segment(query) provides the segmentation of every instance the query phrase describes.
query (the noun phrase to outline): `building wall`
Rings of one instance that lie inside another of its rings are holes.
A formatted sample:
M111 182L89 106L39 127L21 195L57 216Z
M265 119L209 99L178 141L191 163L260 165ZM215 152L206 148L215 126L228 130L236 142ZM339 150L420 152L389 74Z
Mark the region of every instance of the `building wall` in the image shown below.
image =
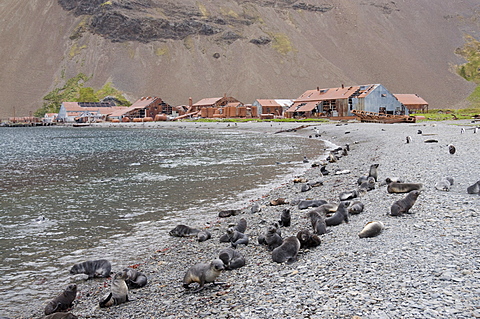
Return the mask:
M404 114L408 115L408 110L399 102L395 96L391 93L382 85L377 85L366 97L362 98L352 98L352 108L356 110L361 110L369 112L373 112L378 113L384 108L387 114ZM350 111L348 115L353 115Z

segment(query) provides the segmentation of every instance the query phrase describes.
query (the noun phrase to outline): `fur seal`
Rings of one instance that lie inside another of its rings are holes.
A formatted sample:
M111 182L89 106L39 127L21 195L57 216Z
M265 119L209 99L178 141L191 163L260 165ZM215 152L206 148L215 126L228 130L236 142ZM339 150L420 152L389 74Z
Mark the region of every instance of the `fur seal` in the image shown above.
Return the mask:
M355 190L350 190L352 191L346 191L339 194L339 197L340 201L345 201L350 199L357 198L359 195L359 191Z
M297 234L297 239L299 240L300 244L300 248L310 248L319 246L321 244L321 240L320 239L317 235L313 234L308 230L305 229L300 231Z
M282 211L279 223L280 226L285 227L289 227L291 224L291 218L290 209L286 208Z
M374 189L375 189L375 179L372 177L368 177L367 179L360 184L359 189L365 191L370 191Z
M294 183L306 183L309 181L305 178L299 177L295 178L293 180Z
M246 230L247 226L247 222L245 218L241 218L233 228L237 231L241 233L244 233ZM220 238L220 242L230 242L230 238L228 232L227 233L227 234L222 235Z
M368 177L373 177L376 183L378 180L378 174L377 169L379 165L380 164L373 164L370 166L369 173Z
M230 270L239 268L244 266L245 264L245 259L243 255L241 253L234 249L230 248L224 248L226 249L222 249L219 253L219 259L223 261L225 269L226 270Z
M271 225L270 227L269 225L267 232L264 237L264 242L267 246L270 251L278 247L283 243L283 238L282 240L281 234L278 233L278 229L275 225Z
M195 265L188 269L184 277L183 282L183 287L186 289L190 289L190 284L195 282L199 284L199 287L195 290L193 292L201 291L204 287L205 283L211 283L215 285L218 284L223 284L221 283L215 283L216 278L218 277L225 268L224 263L221 259L215 259L208 264L206 263L199 263Z
M326 169L326 167L322 165L320 169L321 174L324 176L329 175L330 172Z
M327 204L327 201L323 200L301 200L298 204L298 209L305 209L311 207L318 207L322 205Z
M202 230L197 233L197 240L198 242L202 242L207 240L211 238L211 233L206 230Z
M410 209L414 204L419 196L420 192L419 190L411 190L406 197L397 201L391 206L391 210L390 215L393 216L400 216L404 214L402 213L408 213Z
M449 191L451 186L453 185L454 181L452 177L445 177L441 179L435 184L435 188L438 190L447 191Z
M75 315L71 313L63 312L57 312L44 317L44 319L77 319L79 318ZM0 319L3 318L5 317L1 317Z
M228 210L224 210L220 211L218 216L222 218L224 218L237 215L240 213L240 210L236 209L232 209Z
M359 213L363 212L364 208L364 204L363 203L359 201L354 201L348 208L348 212L353 215L359 214Z
M295 262L297 259L298 252L300 248L300 242L296 236L290 236L283 241L282 245L276 248L272 252L272 258L274 262L281 263L286 262L289 264Z
M272 200L270 201L270 205L272 206L276 206L286 204L288 204L288 201L284 198L277 198L279 199Z
M88 275L88 278L101 277L109 277L111 272L111 263L104 259L99 260L87 261L77 264L73 265L70 270L70 274L84 274Z
M239 245L242 244L248 245L248 236L234 229L234 227L230 227L227 231L227 234L232 247L235 248Z
M384 224L382 222L378 221L375 221L367 223L360 233L358 234L359 238L361 238L374 237L378 235L382 232L384 228Z
M70 284L65 290L47 304L44 310L45 315L49 315L56 312L61 312L67 310L73 306L73 301L75 300L77 292L77 286L74 284Z
M255 205L254 203L250 209L250 212L253 213L257 213L261 211L261 208L259 204L257 203L255 203Z
M425 143L438 143L438 140L432 139L428 139L423 142Z
M423 190L423 184L421 183L407 183L393 182L388 184L387 188L387 192L390 193L407 193L414 190Z
M169 235L171 236L178 237L183 237L196 236L200 231L199 229L193 228L186 225L177 225L176 227L169 231Z
M325 222L327 226L333 226L340 225L344 220L347 224L348 222L348 212L344 202L340 202L340 203L334 215L325 219Z
M313 210L306 214L310 219L314 234L319 235L325 234L327 232L325 220L323 216L319 214L317 210Z
M135 269L130 268L126 268L123 270L126 274L126 278L125 281L129 289L135 289L143 287L147 284L147 279L146 275L140 272Z
M312 187L308 184L303 184L301 187L300 191L302 192L306 192L312 189Z
M124 271L116 273L112 278L111 285L111 291L106 298L100 301L99 305L101 308L113 306L121 304L129 301L128 296L128 287L126 283L127 275L128 274Z
M467 188L467 193L470 194L479 194L480 196L480 180L478 181L472 185L468 187Z

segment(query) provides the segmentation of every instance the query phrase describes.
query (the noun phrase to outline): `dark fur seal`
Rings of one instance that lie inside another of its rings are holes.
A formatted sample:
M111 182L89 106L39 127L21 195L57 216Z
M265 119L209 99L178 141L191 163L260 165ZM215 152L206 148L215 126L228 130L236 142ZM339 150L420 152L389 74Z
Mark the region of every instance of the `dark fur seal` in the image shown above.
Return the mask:
M274 225L270 225L267 231L267 232L264 237L265 245L267 245L268 249L271 251L276 248L280 246L283 242L283 240L281 236L282 235L278 233L278 228Z
M232 216L238 215L241 211L237 209L229 209L231 210L226 210L220 211L218 216L222 218L224 218Z
M49 315L56 312L61 312L67 310L73 306L73 301L75 300L77 292L77 286L74 284L70 284L65 290L47 304L44 310L45 315Z
M383 231L384 227L383 223L379 221L374 221L366 224L365 226L359 234L359 238L361 238L374 237L378 235Z
M75 315L71 313L63 312L57 312L44 317L43 319L77 319L79 318ZM5 317L0 317L0 319L3 318Z
M290 209L286 208L287 209L283 209L283 211L282 211L279 223L280 226L285 227L289 227L291 224L291 218Z
M290 236L285 239L282 245L276 248L272 252L272 258L274 262L281 263L286 262L289 264L295 262L297 259L298 252L300 248L300 242L296 236Z
M198 229L194 228L184 225L177 225L174 229L170 230L169 233L170 236L179 237L184 237L195 236L201 231Z
M441 179L435 184L435 188L438 190L447 191L449 191L454 182L453 178L449 177L445 177Z
M220 284L222 283L215 283L216 278L218 277L225 268L224 263L221 259L215 259L210 263L199 263L195 265L188 269L184 277L183 282L183 288L189 289L191 283L198 283L199 287L192 292L198 292L204 288L205 283Z
M211 233L209 231L205 230L202 230L197 233L197 240L198 242L202 242L207 240L211 238Z
M410 192L409 192L407 196L404 198L397 201L391 206L391 210L390 215L393 216L400 216L404 214L402 213L408 213L410 209L414 204L419 196L420 192L419 190L414 190Z
M124 271L116 273L112 278L111 285L111 291L106 298L100 301L99 305L101 308L113 306L121 304L129 301L128 296L128 287L126 283L127 278L127 273Z
M357 190L352 190L350 191L346 191L339 194L339 197L340 201L344 201L349 200L355 198L359 196L359 191Z
M325 166L321 166L320 171L323 176L329 175L330 173L326 168Z
M147 284L147 279L146 275L140 272L135 269L130 268L126 268L123 270L126 274L126 278L125 281L129 289L135 289L143 287Z
M307 215L310 219L314 234L319 235L325 234L327 231L326 227L326 223L324 217L317 212L316 210L311 210Z
M467 188L467 193L470 194L479 194L480 196L480 181L477 181L476 183L468 187Z
M354 201L348 208L348 212L353 215L359 214L359 213L363 212L364 208L364 204L363 203L359 201Z
M245 218L241 218L237 223L234 227L233 225L234 230L239 231L237 232L244 233L246 230L247 226L247 222ZM220 238L220 242L230 242L230 237L227 231L227 234L222 235Z
M321 244L321 240L320 239L317 235L313 234L308 230L305 229L300 231L297 234L297 239L299 240L301 249L302 248L311 248L319 246Z
M368 177L373 177L376 183L378 180L378 173L377 171L379 164L373 164L370 166L369 173Z
M327 201L323 200L301 200L298 204L298 208L301 209L305 209L311 207L318 207L324 204L327 204Z
M390 193L406 193L410 192L414 190L422 190L423 188L423 184L419 183L401 183L393 182L388 184L387 188L387 192Z
M227 230L227 234L232 247L235 248L239 245L242 244L248 245L248 236L236 230L232 227Z
M370 191L374 189L375 189L375 181L373 177L368 177L367 179L360 184L359 189L362 190L366 191Z
M250 209L250 212L253 213L257 213L261 211L261 208L259 204L257 203L255 203L255 205L254 203Z
M224 248L226 249L222 249L219 253L219 259L223 261L225 269L228 270L236 269L244 266L245 264L245 259L244 257L241 253L234 249L230 248Z
M312 187L307 183L308 184L303 184L301 187L300 191L302 192L306 192L312 189Z
M100 260L86 261L78 264L74 264L70 270L70 274L84 274L88 275L88 278L101 277L109 277L111 272L111 263L106 260L102 259Z
M325 222L327 226L333 226L340 225L344 220L347 224L348 222L348 212L344 202L340 202L340 203L334 215L330 217L325 219Z

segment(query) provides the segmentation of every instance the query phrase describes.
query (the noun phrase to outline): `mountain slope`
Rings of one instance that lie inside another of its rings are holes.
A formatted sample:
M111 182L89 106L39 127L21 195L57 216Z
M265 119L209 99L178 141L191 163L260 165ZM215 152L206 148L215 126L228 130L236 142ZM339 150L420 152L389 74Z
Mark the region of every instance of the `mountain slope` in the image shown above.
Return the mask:
M394 93L417 93L427 100L433 108L459 107L475 86L455 74L452 66L465 62L454 50L463 45L465 33L480 39L479 8L477 0L441 3L431 0L389 2L380 0L362 1L335 0L327 2L286 0L278 1L212 0L208 1L122 0L101 1L95 0L4 0L0 6L0 68L0 117L28 115L42 105L42 97L67 79L81 72L93 76L87 85L97 88L110 81L132 101L143 95L158 95L171 104L187 104L190 96L196 101L204 97L231 95L246 103L251 103L257 98L296 98L307 89L345 85L381 83Z

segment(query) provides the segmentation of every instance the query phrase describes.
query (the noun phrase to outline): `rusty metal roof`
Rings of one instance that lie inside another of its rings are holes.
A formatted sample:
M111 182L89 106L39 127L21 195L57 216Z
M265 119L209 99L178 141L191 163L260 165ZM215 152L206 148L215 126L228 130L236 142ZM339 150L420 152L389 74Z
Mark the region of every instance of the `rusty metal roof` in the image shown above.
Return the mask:
M217 97L215 98L205 98L193 104L193 106L212 106L216 104L222 97Z
M318 102L318 101L314 102L295 102L291 107L284 111L287 112L307 112L311 111L317 106Z
M404 105L428 105L428 103L422 98L416 94L394 94L395 97Z
M161 98L156 97L152 97L148 96L150 97L142 97L132 104L132 108L133 106L138 107L145 107L156 101L156 100Z
M262 106L265 107L269 106L272 107L272 106L276 107L280 107L281 105L274 99L257 99L258 103Z
M328 88L312 90L309 90L305 92L298 98L294 101L297 102L320 101L329 100L348 99L351 95L358 91L361 93L357 96L360 98L367 96L378 84L368 84L370 85L352 86L348 86L333 88Z

